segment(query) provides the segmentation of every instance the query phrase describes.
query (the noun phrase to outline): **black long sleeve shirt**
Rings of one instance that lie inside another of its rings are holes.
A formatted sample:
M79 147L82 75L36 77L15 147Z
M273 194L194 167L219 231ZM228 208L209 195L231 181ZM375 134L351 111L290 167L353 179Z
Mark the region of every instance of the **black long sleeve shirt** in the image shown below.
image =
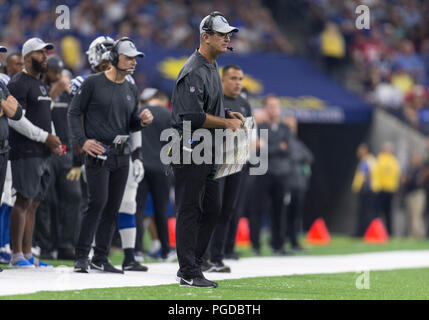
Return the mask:
M9 137L9 127L7 117L5 113L3 111L3 113L0 117L0 140L3 141L8 139ZM7 88L1 81L0 84L0 104L2 100L7 98L10 94L9 90ZM9 119L15 120L17 120L21 119L22 115L22 108L18 103L18 107L14 116ZM4 150L7 151L8 149Z
M165 165L163 165L160 159L160 155L162 147L168 142L164 141L160 141L160 136L163 130L170 128L171 116L171 112L165 108L160 106L145 106L142 108L148 108L153 115L153 122L146 128L142 132L142 156L145 169L151 172L165 172Z
M70 132L68 124L67 113L68 115L68 109L71 99L71 98L67 91L62 92L52 103L52 110L51 114L53 123L55 128L56 135L60 138L62 144L67 145L67 149L71 150Z
M291 169L290 149L290 145L291 132L288 126L282 123L271 125L265 122L259 125L259 129L268 129L268 173L276 175L285 175L289 174ZM282 150L280 146L282 142L286 143L288 148L286 150Z
M138 95L137 88L126 81L122 83L116 83L108 79L104 72L89 76L83 83L81 87L73 98L70 105L68 113L68 120L72 138L78 142L81 147L89 139L94 139L108 145L112 144L114 138L118 135L128 135L132 132L142 129L141 123L138 114ZM83 116L84 128L82 128L81 116Z

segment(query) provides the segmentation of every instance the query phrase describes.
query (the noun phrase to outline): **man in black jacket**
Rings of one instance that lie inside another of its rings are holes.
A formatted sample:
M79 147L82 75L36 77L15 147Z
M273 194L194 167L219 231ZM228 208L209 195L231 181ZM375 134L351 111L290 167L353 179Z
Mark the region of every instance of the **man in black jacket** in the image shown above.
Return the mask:
M76 234L79 221L79 211L81 195L81 190L79 181L71 181L65 178L72 167L73 161L74 151L72 147L67 119L67 113L71 98L69 92L69 86L70 76L63 74L64 64L58 55L50 55L48 58L48 68L43 80L49 90L49 94L52 100L52 118L54 127L66 150L64 155L60 157L51 157L50 165L51 179L47 196L41 203L37 211L35 232L34 237L37 244L41 249L41 258L57 258L61 260L74 260L74 251ZM53 256L54 249L58 253L57 257Z
M302 229L305 198L306 193L309 187L309 182L311 175L311 165L314 159L311 151L306 146L297 136L297 130L298 130L296 117L288 116L284 120L285 124L287 124L292 133L290 141L291 167L290 173L287 180L288 190L290 193L290 201L287 209L286 226L286 237L290 242L293 251L301 251L303 250L298 241L298 237Z
M202 267L203 271L212 272L231 272L230 267L223 263L227 235L231 227L231 232L235 235L237 228L238 220L237 211L239 194L242 192L243 180L247 170L245 167L242 171L228 176L221 179L221 190L222 206L210 244L208 254L210 262L206 262ZM243 98L240 95L243 85L243 81L244 75L242 70L239 66L233 65L228 65L223 68L222 75L222 86L224 94L224 104L226 109L241 113L244 117L248 117L252 116L250 104Z
M10 148L8 140L9 136L9 127L7 119L18 120L22 117L22 107L18 103L16 99L11 95L8 89L4 83L0 80L0 101L1 105L0 114L0 194L4 193L3 192L3 188L6 174L7 163L9 156L9 152ZM0 45L0 52L7 52L6 47Z
M170 248L169 241L167 214L170 194L171 178L168 174L168 168L160 161L160 153L165 142L160 141L160 136L162 131L171 127L171 113L168 108L169 106L169 99L166 94L154 88L150 88L153 92L142 107L147 107L154 116L154 120L150 126L142 132L142 151L143 161L145 168L145 176L139 185L136 199L137 203L136 222L137 226L136 251L142 251L143 225L143 214L146 204L148 193L151 193L153 202L154 212L154 220L161 247L160 258L165 261L174 259L176 256L174 251Z
M2 195L5 181L10 148L8 138L9 140L9 131L8 118L15 120L19 120L22 116L22 107L18 103L16 99L11 95L8 89L5 84L0 80L0 147L0 193ZM6 47L0 45L0 53L7 52ZM1 267L0 271L2 271Z
M96 245L91 263L91 269L105 272L124 273L112 266L108 260L109 251L116 224L117 219L129 172L129 165L130 149L127 144L130 132L138 131L153 121L153 115L146 109L139 113L137 88L129 83L125 78L127 74L133 74L137 63L135 57L144 57L143 53L137 50L132 40L128 38L122 38L116 41L110 53L112 68L104 72L89 76L83 83L71 103L68 115L72 136L87 154L85 164L89 197L88 207L83 216L76 252L75 272L87 273L89 265L88 257L94 236ZM80 117L83 116L83 128Z
M244 117L240 114L228 113L233 119L226 119L225 114L221 81L216 60L219 55L226 52L229 45L231 33L239 30L230 26L224 16L218 12L213 12L202 20L200 24L200 47L190 57L180 71L173 92L172 126L179 131L182 137L189 134L184 123L187 121L191 122L191 133L200 128L209 129L214 141L214 132L216 128L225 129L236 131L244 124ZM213 152L210 163L187 163L173 164L175 179L175 197L177 209L176 234L176 246L180 269L176 274L181 286L217 288L217 283L207 280L202 273L201 265L220 210L220 197L219 180L214 179L216 168ZM183 139L181 147L181 154L184 158L191 155L195 144L190 140ZM214 143L203 140L204 146L214 146Z
M268 142L262 139L259 140L259 148L268 148L268 170L265 175L258 177L257 187L259 196L256 210L253 210L250 220L250 236L254 253L260 253L260 233L263 213L270 209L271 235L271 247L273 254L280 255L284 255L288 253L283 250L284 240L284 232L283 227L286 214L286 208L284 199L287 194L287 181L290 170L290 153L289 146L291 135L289 127L281 122L281 115L280 102L279 98L273 95L268 95L264 100L264 107L267 117L267 122L262 122L259 126L259 130L268 129ZM271 204L271 209L268 205Z

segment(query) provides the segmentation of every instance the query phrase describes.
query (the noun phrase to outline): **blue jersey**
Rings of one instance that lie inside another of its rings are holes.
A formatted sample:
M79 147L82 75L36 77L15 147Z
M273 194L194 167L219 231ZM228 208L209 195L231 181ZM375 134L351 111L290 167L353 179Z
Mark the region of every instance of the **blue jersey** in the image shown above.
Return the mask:
M6 74L2 73L0 73L0 81L4 86L8 86L7 85L10 80L10 77Z

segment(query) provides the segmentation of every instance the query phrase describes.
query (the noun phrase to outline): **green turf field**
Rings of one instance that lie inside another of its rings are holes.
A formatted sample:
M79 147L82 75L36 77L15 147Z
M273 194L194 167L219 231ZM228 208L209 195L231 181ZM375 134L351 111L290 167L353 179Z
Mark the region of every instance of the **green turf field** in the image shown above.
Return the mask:
M429 299L429 269L403 269L405 270L382 271L373 271L369 273L369 289L358 289L355 283L360 274L352 273L326 274L319 274L292 276L251 278L219 281L219 287L215 289L183 288L176 284L147 287L133 287L55 292L41 292L33 294L2 297L0 299L26 299L79 300L84 299L97 300L101 299L116 300L221 300L267 300L282 299L303 300L307 299L318 300L330 299L337 300L399 299Z
M429 240L419 240L408 238L392 238L385 244L370 244L366 243L360 238L354 238L343 235L333 235L330 244L326 245L313 245L306 243L305 238L301 237L301 242L305 250L304 252L295 253L295 255L323 255L346 254L387 251L396 250L429 250ZM268 233L262 234L261 256L272 256L268 245ZM114 249L112 255L109 257L113 265L121 265L123 258L122 250L118 249ZM236 247L242 258L254 256L250 248L242 246L243 247ZM62 265L73 266L73 261L47 260L46 262L50 263L56 266ZM145 263L158 262L150 258L145 260Z
M89 299L93 300L104 299L133 299L148 300L152 299L167 300L190 300L194 299L207 300L215 300L230 299L234 300L295 299L418 299L429 299L429 269L409 269L386 271L369 271L369 289L358 289L356 284L359 274L355 273L320 274L239 279L219 281L219 288L213 289L180 288L177 284L148 287L130 287L106 289L93 289L74 291L41 292L33 294L0 297L0 299L72 299ZM298 255L331 255L396 250L422 250L429 249L429 240L398 239L392 239L386 244L368 244L359 239L337 235L332 237L331 244L322 246L304 244L306 251ZM112 264L120 265L122 261L122 252L118 250L111 255ZM253 256L250 248L238 247L243 258ZM270 256L270 251L265 237L262 256ZM57 265L73 265L73 262L57 261L47 261ZM155 260L148 260L148 264Z

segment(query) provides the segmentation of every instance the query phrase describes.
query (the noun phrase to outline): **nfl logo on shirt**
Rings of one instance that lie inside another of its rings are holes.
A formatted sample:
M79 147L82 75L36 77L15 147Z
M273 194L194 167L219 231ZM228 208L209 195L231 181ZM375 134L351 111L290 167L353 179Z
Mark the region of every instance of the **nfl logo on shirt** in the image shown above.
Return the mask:
M191 93L195 92L195 87L193 86L190 87L190 91Z
M48 94L47 93L46 89L42 86L40 86L41 93L44 95Z

